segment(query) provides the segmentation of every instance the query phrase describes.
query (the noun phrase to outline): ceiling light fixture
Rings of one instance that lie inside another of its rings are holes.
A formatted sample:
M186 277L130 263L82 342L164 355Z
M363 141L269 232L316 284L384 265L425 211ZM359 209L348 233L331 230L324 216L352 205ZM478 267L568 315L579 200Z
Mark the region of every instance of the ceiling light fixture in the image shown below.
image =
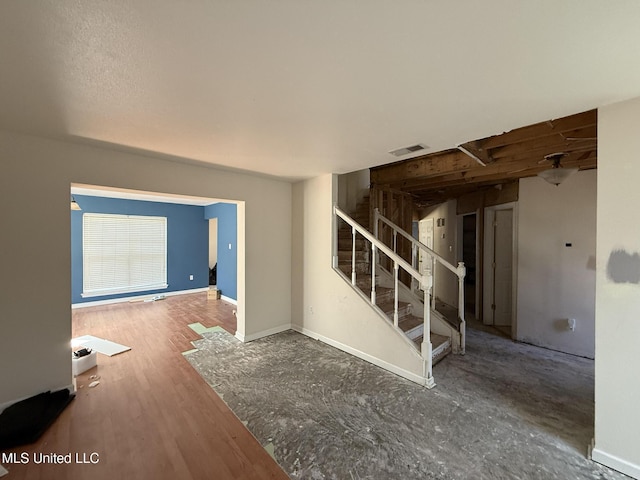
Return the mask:
M82 210L78 203L77 203L72 194L71 198L70 207L71 210L80 211Z
M552 168L538 173L537 175L549 183L557 186L569 177L578 171L578 168L563 168L559 161L567 154L563 153L555 153L543 157L548 161L553 161Z

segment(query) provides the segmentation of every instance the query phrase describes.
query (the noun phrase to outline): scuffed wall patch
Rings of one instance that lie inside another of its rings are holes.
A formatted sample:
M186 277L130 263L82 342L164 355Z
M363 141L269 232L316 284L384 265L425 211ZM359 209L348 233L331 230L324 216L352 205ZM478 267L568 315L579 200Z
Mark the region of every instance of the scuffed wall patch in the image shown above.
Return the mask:
M607 265L607 277L615 283L627 283L640 284L640 254L637 252L631 254L623 249L618 249L611 252Z

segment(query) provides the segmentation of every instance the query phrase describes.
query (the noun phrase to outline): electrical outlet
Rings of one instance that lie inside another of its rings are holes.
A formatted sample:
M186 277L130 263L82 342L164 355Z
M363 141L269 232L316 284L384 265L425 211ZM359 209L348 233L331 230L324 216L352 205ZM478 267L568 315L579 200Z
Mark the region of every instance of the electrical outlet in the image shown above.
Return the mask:
M193 275L189 275L189 280L192 281L193 281L194 277Z

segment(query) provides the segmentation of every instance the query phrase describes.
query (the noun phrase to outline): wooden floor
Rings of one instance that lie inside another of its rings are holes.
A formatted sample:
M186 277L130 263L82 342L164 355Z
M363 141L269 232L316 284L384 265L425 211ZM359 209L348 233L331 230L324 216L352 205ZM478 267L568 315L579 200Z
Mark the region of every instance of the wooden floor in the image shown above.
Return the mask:
M190 342L201 337L186 326L199 321L204 327L220 326L235 334L234 306L219 300L207 300L206 293L170 297L161 301L145 303L127 303L73 310L73 337L89 334L132 347L130 351L111 357L98 354L98 366L77 377L77 397L36 444L9 450L20 454L27 452L30 458L41 453L72 454L89 460L92 453L98 453L100 462L84 464L3 464L9 471L8 480L36 480L89 478L93 480L121 478L126 479L288 479L286 475L237 418L183 357L181 353L194 348ZM100 385L89 389L90 375L99 375Z

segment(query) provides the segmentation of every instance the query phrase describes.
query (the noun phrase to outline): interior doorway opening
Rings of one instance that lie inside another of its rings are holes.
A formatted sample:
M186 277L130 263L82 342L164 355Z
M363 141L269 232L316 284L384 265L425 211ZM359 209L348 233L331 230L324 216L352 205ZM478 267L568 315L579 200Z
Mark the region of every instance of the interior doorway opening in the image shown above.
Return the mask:
M484 261L483 324L492 325L510 338L516 338L516 307L515 302L517 253L516 248L517 209L515 203L511 203L485 209L484 248Z
M464 293L465 311L473 313L476 318L478 316L476 308L477 304L477 295L479 287L477 280L477 215L475 213L462 216L462 254L461 261L463 261L466 269L466 273L464 281Z
M209 286L217 286L217 272L218 242L217 238L218 232L218 218L211 218L209 221L209 259L208 263L209 273Z

